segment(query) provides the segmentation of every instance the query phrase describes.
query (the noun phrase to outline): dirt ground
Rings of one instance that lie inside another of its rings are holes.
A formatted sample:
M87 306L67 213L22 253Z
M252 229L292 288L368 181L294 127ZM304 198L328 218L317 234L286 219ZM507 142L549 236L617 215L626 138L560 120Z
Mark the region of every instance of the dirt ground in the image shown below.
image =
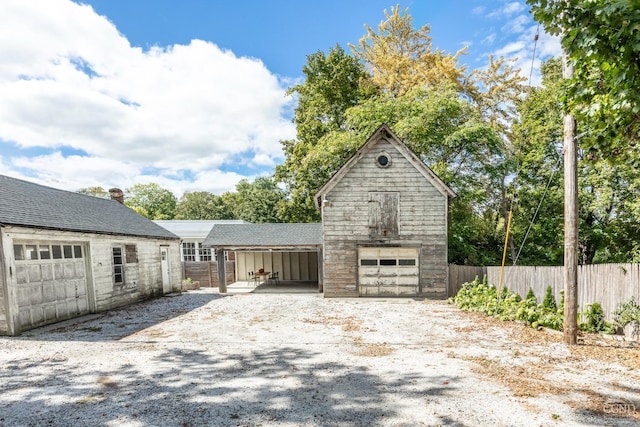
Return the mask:
M445 302L404 299L324 299L320 294L240 294L225 297L210 289L201 289L26 332L21 337L0 337L0 426L465 426L640 426L640 349L632 343L586 336L581 346L564 347L561 334L527 328L516 323L503 323L474 314L462 312Z

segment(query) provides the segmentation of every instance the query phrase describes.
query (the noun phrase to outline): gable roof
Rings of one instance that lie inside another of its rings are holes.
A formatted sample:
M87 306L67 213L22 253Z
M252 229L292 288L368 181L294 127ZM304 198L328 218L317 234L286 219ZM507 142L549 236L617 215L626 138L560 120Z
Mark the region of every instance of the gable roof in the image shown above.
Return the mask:
M183 239L205 239L213 227L222 224L249 224L245 221L241 220L154 220L155 223L170 231Z
M11 225L37 228L119 235L171 239L179 239L176 235L116 201L52 188L6 176L0 175L0 225Z
M315 199L317 200L324 194L328 193L366 153L370 151L382 136L391 144L442 194L452 198L456 197L456 193L449 187L423 162L419 159L413 151L396 136L386 124L382 124L369 138L357 152L348 160L343 165L324 185L316 194Z
M322 223L263 223L259 224L222 224L214 226L202 245L208 247L223 247L229 249L264 249L302 248L311 249L322 245Z

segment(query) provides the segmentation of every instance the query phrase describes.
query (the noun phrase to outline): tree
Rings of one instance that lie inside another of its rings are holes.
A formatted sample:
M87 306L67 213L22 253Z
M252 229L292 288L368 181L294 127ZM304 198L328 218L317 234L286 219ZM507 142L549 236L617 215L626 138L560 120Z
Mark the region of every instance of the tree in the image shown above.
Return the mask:
M461 93L471 94L475 93L475 86L470 82L464 65L458 64L458 57L466 52L466 48L452 55L438 49L434 50L429 27L425 25L417 30L413 28L412 18L407 9L401 14L399 5L384 12L386 20L379 23L378 32L366 25L367 33L359 42L358 46L351 45L354 56L364 62L371 73L374 84L382 89L384 93L390 96L401 96L416 87L432 87L450 83L455 84Z
M175 219L184 220L218 220L233 219L233 214L222 197L211 193L202 191L203 192L188 192L184 193L177 206L175 212Z
M77 191L78 193L92 196L96 197L109 199L110 198L110 194L105 190L101 187L96 186L92 187L88 187L82 188Z
M566 106L576 117L579 127L588 122L591 138L587 140L579 140L583 149L618 163L632 163L640 166L640 159L635 148L640 139L640 62L640 8L637 1L609 0L596 0L573 2L562 0L527 0L537 21L543 24L547 32L562 36L562 44L568 56L576 66L566 94Z
M288 92L298 96L298 103L294 116L297 132L296 140L281 141L285 155L285 163L276 167L275 177L276 181L285 184L289 193L288 200L281 205L280 217L290 222L311 222L319 220L319 213L314 204L313 197L313 189L305 185L305 180L300 178L301 164L309 151L327 133L344 129L346 119L345 114L348 109L375 94L376 90L362 64L355 58L345 53L341 46L335 46L326 54L319 52L308 56L303 71L305 78L304 83L291 87Z
M224 202L230 207L234 218L244 220L253 223L277 223L282 221L278 214L279 209L285 198L285 193L274 182L272 178L266 177L260 177L251 182L245 179L241 180L236 186L236 192L228 192L222 195Z
M136 184L125 191L125 204L135 210L142 215L154 220L166 220L174 218L177 201L173 193L169 190L165 189L154 183L147 184Z
M563 106L561 101L564 83L559 59L552 59L542 65L543 88L532 88L526 99L517 105L521 118L514 124L515 146L514 155L519 165L519 174L512 184L513 192L519 196L513 223L513 233L516 241L521 242L538 206L539 210L522 251L520 263L535 265L557 265L563 262L563 179L561 171L562 129ZM581 263L588 264L595 262L634 262L640 254L640 230L638 226L640 203L633 194L640 185L640 173L630 164L613 164L599 156L582 150L578 165L580 210L579 215L579 255ZM590 143L589 123L582 126L586 134L581 140Z

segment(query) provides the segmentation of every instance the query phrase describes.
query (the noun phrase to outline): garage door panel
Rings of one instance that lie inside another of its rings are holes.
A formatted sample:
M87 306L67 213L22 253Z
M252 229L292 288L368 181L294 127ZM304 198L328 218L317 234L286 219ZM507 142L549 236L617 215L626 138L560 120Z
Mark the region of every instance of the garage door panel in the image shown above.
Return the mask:
M33 286L31 287L30 296L30 304L34 305L38 304L42 304L43 300L42 287L40 286Z
M34 324L38 324L43 323L44 319L44 311L42 307L36 307L31 309L31 322Z
M415 296L419 294L419 283L418 248L362 247L359 251L359 292L361 296Z
M24 284L28 282L28 269L26 265L17 265L16 268L16 273L17 283L20 284Z
M414 286L398 286L396 290L398 296L415 296L418 292L418 286L416 285Z
M32 283L34 282L41 281L42 279L40 265L29 265L28 268L28 281Z
M41 270L42 278L43 281L51 281L54 279L53 270L53 266L50 264L46 264L41 266Z
M57 313L56 306L54 305L49 304L44 306L44 311L45 321L51 321L56 319L57 317Z
M88 304L86 299L79 298L76 302L77 302L77 311L80 312L84 312L88 311Z
M74 267L72 263L66 263L64 264L63 265L63 278L66 279L73 279L75 276L75 271Z
M63 283L56 283L54 288L55 290L55 300L62 300L66 299L66 296L65 287Z
M55 283L53 282L48 282L43 285L43 302L48 303L54 302L56 300Z
M63 269L63 265L59 263L55 263L57 264L54 264L54 279L56 280L60 280L64 278Z
M373 286L361 286L360 289L360 295L363 296L378 296L379 294L379 290L377 285Z
M28 307L30 304L30 288L27 284L18 288L17 293L18 303L19 307Z
M65 251L66 258L50 259L48 255L43 259L21 259L16 262L18 309L19 324L23 330L66 319L89 312L89 306L85 263L86 259L81 255L87 251L73 252L69 255ZM35 254L51 254L55 257L56 253L48 249L59 245L58 243L44 242L38 242L40 251ZM25 247L34 245L30 243L24 243ZM78 258L68 258L77 254Z
M75 262L74 266L75 274L75 278L82 278L82 280L85 276L85 273L84 262Z

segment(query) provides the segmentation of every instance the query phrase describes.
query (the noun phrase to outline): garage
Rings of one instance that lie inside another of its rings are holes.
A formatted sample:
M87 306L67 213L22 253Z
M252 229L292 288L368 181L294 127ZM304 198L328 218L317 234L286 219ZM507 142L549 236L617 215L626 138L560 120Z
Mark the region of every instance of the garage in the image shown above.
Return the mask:
M17 287L18 317L21 330L28 329L89 313L89 299L87 289L87 277L85 263L86 244L38 241L34 242L14 241L14 247Z
M419 249L404 247L358 247L358 262L359 296L368 296L385 297L392 296L416 296L420 294L419 283Z

